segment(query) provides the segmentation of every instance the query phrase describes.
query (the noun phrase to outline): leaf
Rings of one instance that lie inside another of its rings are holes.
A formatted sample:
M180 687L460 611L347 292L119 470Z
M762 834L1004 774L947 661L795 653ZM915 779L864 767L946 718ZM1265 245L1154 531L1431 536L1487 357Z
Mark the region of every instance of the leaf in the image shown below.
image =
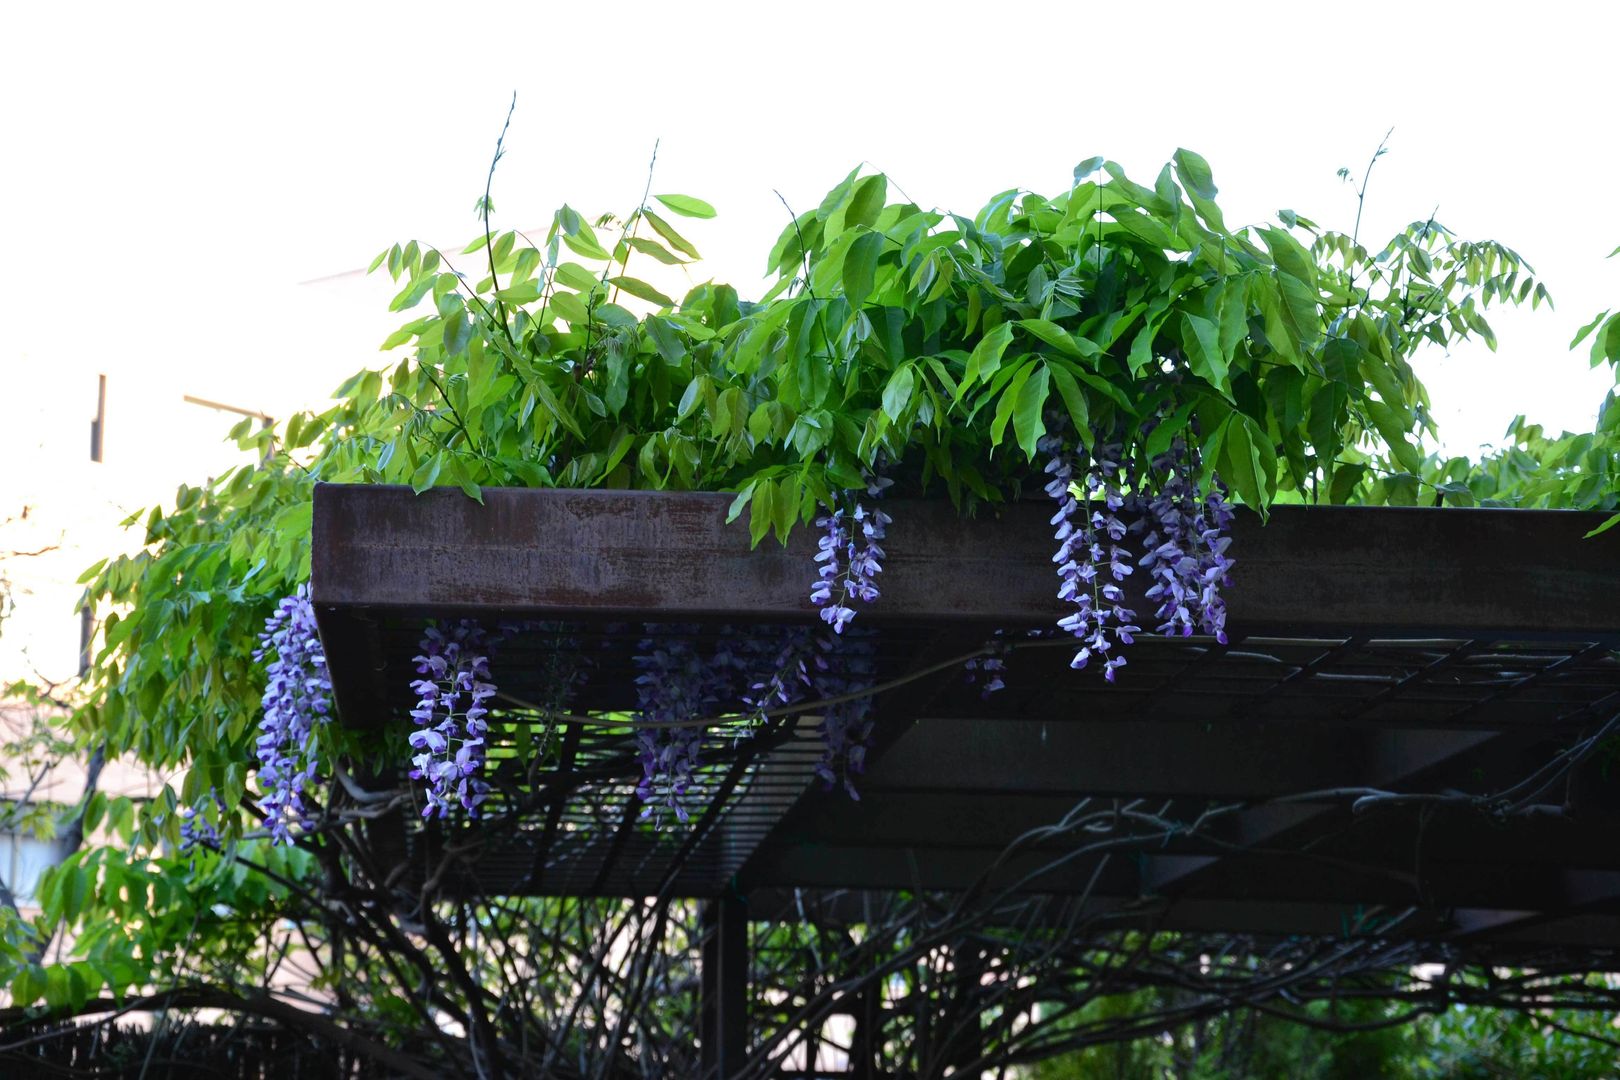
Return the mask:
M857 225L870 227L874 224L884 205L886 196L886 178L881 174L862 179L855 185L850 202L845 212L846 226L852 227Z
M882 410L893 420L898 422L910 401L915 383L915 377L912 365L908 364L899 368L892 374L883 391L882 398Z
M437 481L443 462L443 456L438 453L433 453L422 460L410 479L410 484L414 493L420 494L434 486Z
M1042 341L1056 348L1065 355L1074 358L1088 358L1101 354L1101 348L1095 343L1083 337L1076 337L1052 321L1044 319L1033 318L1019 320L1018 325Z
M1144 449L1147 460L1151 461L1168 451L1172 442L1177 435L1185 432L1190 417L1199 402L1195 400L1186 402L1158 423L1146 441Z
M757 546L773 525L777 490L774 485L767 481L760 481L755 485L750 510L750 525L751 545Z
M1127 365L1132 375L1136 376L1153 361L1153 347L1158 325L1152 321L1138 329L1127 355Z
M1073 168L1073 182L1076 186L1103 167L1106 159L1101 156L1096 156L1083 160Z
M1199 155L1183 148L1178 148L1173 156L1177 174L1182 185L1189 193L1210 201L1216 198L1218 191L1213 181L1211 170L1206 160Z
M779 540L785 547L794 521L797 516L801 502L799 480L796 475L785 475L779 479L774 497L775 509L771 523Z
M712 205L700 199L691 196L678 194L662 194L653 196L673 213L685 217L707 219L715 217L716 212Z
M1407 439L1408 432L1406 426L1393 408L1383 402L1368 399L1364 405L1378 432L1388 446L1395 460L1408 472L1415 474L1421 472L1422 457L1417 450Z
M1073 373L1077 379L1126 410L1131 408L1130 400L1121 388L1109 380L1095 373L1082 368L1076 367Z
M639 279L626 276L616 276L608 279L609 283L629 294L643 300L657 305L662 308L673 307L674 301L651 285Z
M1285 230L1274 228L1263 228L1258 231L1266 244L1278 269L1300 281L1314 291L1317 284L1317 266L1307 251Z
M539 283L532 280L520 282L507 288L498 290L495 295L500 300L506 303L517 305L523 305L531 303L539 298L540 292Z
M1217 192L1208 163L1200 155L1184 149L1178 149L1174 156L1177 175L1197 213L1209 228L1219 233L1226 233L1223 216L1215 200Z
M1329 490L1329 500L1332 504L1341 505L1347 502L1367 472L1366 467L1360 464L1348 463L1335 467Z
M1089 419L1089 407L1084 393L1073 375L1061 365L1051 365L1048 369L1051 379L1063 401L1082 443L1089 447L1092 441L1092 436Z
M1232 396L1229 371L1227 361L1220 348L1219 331L1215 323L1204 317L1185 312L1183 316L1188 332L1183 335L1183 344L1187 351L1189 365L1194 374L1202 378L1229 400Z
M564 233L562 237L563 243L580 256L600 261L609 261L611 257L607 251L600 246L593 236L589 236L582 234Z
M1018 403L1023 389L1034 369L1033 357L1026 357L1020 360L1005 390L998 401L991 428L991 441L993 447L1001 444L1006 428Z
M541 378L534 378L527 384L549 416L578 438L584 437L571 411L564 408L549 385Z
M1591 365L1595 367L1605 360L1614 363L1620 363L1620 314L1610 317L1602 332L1594 341L1591 351Z
M555 313L575 326L582 327L591 321L589 309L578 294L562 291L553 293L549 300L549 306Z
M572 262L564 262L557 267L555 273L556 281L582 293L588 293L599 284L598 276L579 264Z
M977 382L988 378L999 369L1002 357L1012 339L1013 326L1009 323L1002 323L981 338L968 359L963 378L956 391L955 398L960 401L968 389Z
M678 252L695 260L701 258L698 250L665 220L649 209L643 209L642 216L665 241Z
M411 281L403 290L394 297L389 306L389 310L395 312L406 310L415 305L425 296L432 287L435 279L434 275L425 275Z
M25 1007L33 1004L44 994L46 987L46 979L44 971L39 965L31 963L20 967L11 984L12 1005Z
M1050 378L1047 365L1043 363L1020 389L1014 409L1014 429L1020 446L1031 461L1036 459L1038 440L1047 433L1042 416L1049 391Z
M1222 450L1220 474L1245 504L1263 514L1269 502L1269 490L1275 471L1275 452L1268 440L1252 419L1243 414L1233 413L1228 424Z
M752 499L755 488L759 481L755 480L742 487L738 492L728 509L726 520L727 525L734 522Z
M666 362L673 366L679 366L686 357L686 350L680 336L666 319L654 315L645 320L643 326L658 352Z
M1610 516L1607 520L1597 527L1586 533L1583 538L1588 539L1595 537L1604 533L1618 524L1620 524L1620 512Z
M665 265L684 265L684 261L670 252L662 245L650 239L632 236L626 238L625 242L633 250L649 256Z
M684 420L694 412L702 400L708 380L706 376L700 374L692 378L685 390L677 406L677 421Z
M877 262L882 250L885 239L882 234L869 231L856 238L849 248L843 261L842 276L845 294L852 308L858 310L863 306L873 287Z

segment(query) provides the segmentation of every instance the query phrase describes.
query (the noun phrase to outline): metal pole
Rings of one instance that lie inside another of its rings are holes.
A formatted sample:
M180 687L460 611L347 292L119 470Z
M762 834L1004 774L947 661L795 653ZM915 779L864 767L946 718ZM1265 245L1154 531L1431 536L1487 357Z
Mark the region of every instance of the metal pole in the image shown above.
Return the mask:
M748 955L746 902L737 897L728 896L704 902L701 914L703 935L700 960L700 1058L702 1073L706 1080L727 1080L741 1068L747 1051Z

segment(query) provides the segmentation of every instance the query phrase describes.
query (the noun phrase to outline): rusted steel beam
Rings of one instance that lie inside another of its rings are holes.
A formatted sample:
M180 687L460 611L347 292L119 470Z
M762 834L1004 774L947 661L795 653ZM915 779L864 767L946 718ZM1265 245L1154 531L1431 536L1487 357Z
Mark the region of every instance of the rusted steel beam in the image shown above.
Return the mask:
M483 506L451 488L415 495L402 486L319 485L315 497L312 589L316 605L438 612L521 612L563 616L762 619L809 618L814 529L799 529L786 549L771 540L751 550L746 527L725 523L728 495L610 490L485 489ZM1235 567L1228 593L1231 625L1244 632L1416 635L1620 638L1620 530L1584 541L1604 515L1569 511L1278 506L1267 524L1242 513L1233 527ZM1045 624L1065 612L1056 598L1048 508L1041 502L1023 502L965 521L947 502L895 501L881 599L864 617L874 621L960 620L1008 627ZM1132 578L1137 608L1145 612L1143 573Z

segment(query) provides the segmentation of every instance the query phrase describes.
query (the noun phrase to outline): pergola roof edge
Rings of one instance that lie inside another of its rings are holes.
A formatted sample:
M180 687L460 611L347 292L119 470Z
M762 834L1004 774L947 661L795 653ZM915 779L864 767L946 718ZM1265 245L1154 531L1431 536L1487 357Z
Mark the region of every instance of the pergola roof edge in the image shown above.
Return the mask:
M482 506L453 488L417 494L398 486L321 484L315 493L312 595L316 605L444 614L512 613L556 617L587 616L671 622L718 619L793 621L815 618L807 597L814 574L815 529L800 528L786 547L771 540L751 549L746 526L724 520L732 496L717 493L485 488ZM1296 636L1513 636L1620 641L1620 533L1582 539L1604 516L1577 511L1277 506L1266 524L1244 512L1234 525L1232 584L1226 592L1230 622L1238 631ZM996 517L963 518L946 502L895 500L880 600L862 614L871 622L956 620L1012 628L1048 624L1066 612L1056 596L1045 502L1011 503ZM1153 621L1140 572L1128 584L1143 624Z

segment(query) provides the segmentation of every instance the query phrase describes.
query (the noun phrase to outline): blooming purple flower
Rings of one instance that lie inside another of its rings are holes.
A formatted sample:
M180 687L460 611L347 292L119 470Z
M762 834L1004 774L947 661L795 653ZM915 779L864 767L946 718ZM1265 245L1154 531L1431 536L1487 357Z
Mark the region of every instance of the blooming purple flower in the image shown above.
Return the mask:
M1060 581L1058 597L1075 605L1076 610L1058 621L1058 626L1081 642L1070 666L1082 670L1094 659L1101 659L1105 678L1112 683L1126 658L1112 653L1115 644L1130 644L1139 628L1133 624L1134 612L1124 606L1121 582L1133 571L1123 544L1128 528L1118 515L1125 503L1120 488L1122 469L1119 444L1099 445L1082 474L1075 451L1063 434L1065 422L1055 417L1048 421L1048 433L1039 441L1038 448L1048 455L1046 493L1058 507L1051 520L1058 547L1053 557Z
M215 788L211 787L207 795L197 800L194 805L178 808L181 853L186 852L199 845L212 849L219 849L220 835L212 817L224 812L224 805Z
M649 637L640 643L634 662L640 673L636 679L638 699L636 718L643 726L637 732L638 756L644 773L636 791L644 806L641 816L661 824L666 811L683 823L689 819L688 796L695 773L699 766L704 728L691 722L713 715L731 694L732 677L744 664L728 635L724 633L713 655L706 659L697 646L696 628L646 626Z
M823 640L825 635L810 627L789 626L781 628L779 641L772 643L759 634L746 639L759 656L755 673L750 679L747 690L741 695L742 703L749 709L749 724L761 722L769 709L798 703L813 686L812 672L820 665L825 666Z
M856 615L852 602L872 603L881 596L876 581L886 555L882 546L891 517L876 506L869 508L857 498L850 498L848 511L836 506L815 523L824 530L815 560L820 566L810 596L812 603L821 608L820 617L840 635ZM871 479L866 490L870 498L877 499L893 480L878 476Z
M818 729L823 741L823 757L814 770L828 789L840 783L851 798L860 799L852 778L862 773L874 728L873 699L870 693L876 678L876 643L872 633L856 631L842 636L819 635L820 655L812 665L811 682L816 698L825 700L860 693L857 697L826 706Z
M1195 481L1200 469L1197 450L1178 434L1167 451L1154 459L1151 466L1160 488L1147 502L1142 524L1145 531L1140 565L1148 570L1154 583L1145 594L1157 604L1158 632L1170 636L1188 636L1201 631L1226 644L1226 607L1220 591L1227 583L1233 561L1226 555L1232 516L1217 478L1208 497L1200 499Z
M488 703L496 693L489 666L490 638L474 620L460 620L443 629L429 626L420 642L421 654L414 658L418 679L410 683L418 701L410 713L417 727L408 738L414 752L409 777L425 782L426 803L422 817L445 817L457 806L475 818L491 790L483 775L487 755Z
M997 630L991 640L986 643L986 648L992 651L988 655L967 660L964 664L968 684L980 685L980 699L987 700L996 692L1006 688L1003 676L1006 670L1005 656L1010 652L1010 644L1005 639L1005 631Z
M312 747L314 732L330 718L332 688L307 586L302 584L293 595L282 599L266 622L254 660L270 658L267 686L262 699L263 711L255 752L259 763L258 784L263 793L259 803L274 843L290 843L293 826L308 827L309 819L303 799L304 786L315 775L316 761Z

